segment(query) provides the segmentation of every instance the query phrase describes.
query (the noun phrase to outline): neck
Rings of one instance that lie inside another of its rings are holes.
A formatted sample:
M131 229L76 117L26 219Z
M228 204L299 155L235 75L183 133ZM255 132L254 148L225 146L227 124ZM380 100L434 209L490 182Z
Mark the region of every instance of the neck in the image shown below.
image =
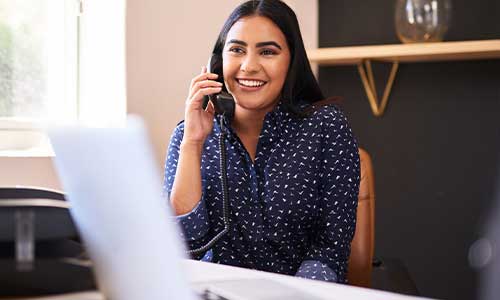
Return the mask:
M236 106L235 113L232 125L235 130L240 136L243 135L249 137L258 137L261 132L266 114L274 109L274 106L263 110L248 110L242 107Z

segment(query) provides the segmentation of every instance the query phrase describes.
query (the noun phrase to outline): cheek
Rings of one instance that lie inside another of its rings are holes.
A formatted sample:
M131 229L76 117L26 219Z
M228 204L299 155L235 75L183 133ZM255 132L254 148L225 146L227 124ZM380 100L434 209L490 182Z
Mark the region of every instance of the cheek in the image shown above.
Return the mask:
M223 62L223 76L224 78L229 77L233 77L237 71L238 70L238 66L234 59L225 59Z
M275 63L269 69L271 73L270 76L276 81L281 83L282 84L285 80L288 72L289 64L287 60L286 60Z

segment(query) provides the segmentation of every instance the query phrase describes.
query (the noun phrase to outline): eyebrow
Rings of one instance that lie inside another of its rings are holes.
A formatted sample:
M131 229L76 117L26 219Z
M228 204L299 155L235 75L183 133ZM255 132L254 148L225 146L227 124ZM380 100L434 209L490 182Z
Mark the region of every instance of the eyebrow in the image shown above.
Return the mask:
M277 42L271 41L267 41L265 42L260 42L256 44L256 47L260 48L261 47L270 46L274 46L279 49L282 50L282 48ZM247 46L249 45L245 42L240 40L234 39L231 40L227 42L227 44L236 43L234 44L239 44L243 46Z

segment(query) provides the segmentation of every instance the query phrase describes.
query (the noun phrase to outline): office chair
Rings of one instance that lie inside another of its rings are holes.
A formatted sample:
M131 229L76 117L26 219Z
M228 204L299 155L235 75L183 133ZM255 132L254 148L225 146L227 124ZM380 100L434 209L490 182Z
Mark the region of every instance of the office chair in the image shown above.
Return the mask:
M348 273L348 280L349 284L362 287L371 287L372 264L374 253L374 227L375 207L374 177L371 159L368 153L359 147L360 163L360 182L358 200L356 227L355 234L351 243L351 252L349 260Z
M351 243L351 255L349 260L348 275L347 274L349 284L362 287L371 288L412 295L419 295L417 288L408 271L404 264L401 260L393 258L384 258L382 259L374 258L375 234L375 196L374 173L371 158L367 152L363 149L359 147L360 163L360 184L358 198L357 221L355 234Z
M87 266L81 264L80 257L83 253L83 249L79 243L73 241L78 235L68 210L69 206L62 193L56 191L38 188L26 187L6 187L0 189L0 296L21 297L48 295L94 289L95 285L91 269Z

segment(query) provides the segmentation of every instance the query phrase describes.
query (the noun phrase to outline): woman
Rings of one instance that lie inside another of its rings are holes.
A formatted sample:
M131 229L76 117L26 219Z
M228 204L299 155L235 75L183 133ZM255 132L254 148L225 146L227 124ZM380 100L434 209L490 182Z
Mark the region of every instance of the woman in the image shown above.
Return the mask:
M229 228L202 258L213 262L334 282L345 282L351 241L354 234L359 180L359 161L357 145L345 118L335 105L318 102L324 98L309 66L295 13L285 4L277 0L262 0L243 3L233 11L223 27L213 51L214 55L222 58L222 70L219 74L207 73L205 68L192 80L185 110L185 120L177 126L171 140L165 167L165 190L176 213L190 249L202 247L224 230L220 160L218 140L221 133L226 133L227 167L229 210ZM203 110L203 96L228 91L235 99L234 119L224 117L222 122L214 121L214 108L211 103Z

